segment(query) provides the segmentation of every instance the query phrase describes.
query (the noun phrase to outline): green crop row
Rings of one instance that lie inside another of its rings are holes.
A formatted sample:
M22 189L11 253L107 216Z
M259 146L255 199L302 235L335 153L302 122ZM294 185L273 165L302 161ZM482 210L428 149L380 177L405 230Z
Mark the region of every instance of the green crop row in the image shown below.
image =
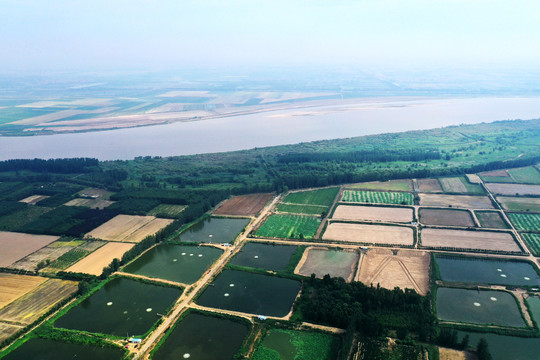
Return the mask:
M347 202L375 203L381 204L414 205L414 198L412 194L404 192L383 192L363 191L359 191L345 190L343 194L342 201Z
M540 234L527 233L523 233L522 236L523 240L524 240L534 256L540 256Z
M527 231L540 231L540 214L531 214L513 213L509 213L508 216L511 221L515 226L518 230Z
M315 217L309 216L286 215L272 214L265 222L255 233L256 236L267 237L284 238L311 239L315 234L320 224L321 220Z

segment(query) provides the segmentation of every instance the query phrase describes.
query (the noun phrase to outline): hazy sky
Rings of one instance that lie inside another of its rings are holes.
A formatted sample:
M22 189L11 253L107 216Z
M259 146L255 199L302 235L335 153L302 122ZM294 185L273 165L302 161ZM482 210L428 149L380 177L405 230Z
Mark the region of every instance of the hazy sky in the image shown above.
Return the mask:
M22 70L34 71L71 69L148 69L198 66L265 65L291 66L306 65L375 65L392 67L432 65L441 66L533 66L540 63L540 0L534 0L312 0L178 0L174 1L112 0L64 0L0 0L0 72Z

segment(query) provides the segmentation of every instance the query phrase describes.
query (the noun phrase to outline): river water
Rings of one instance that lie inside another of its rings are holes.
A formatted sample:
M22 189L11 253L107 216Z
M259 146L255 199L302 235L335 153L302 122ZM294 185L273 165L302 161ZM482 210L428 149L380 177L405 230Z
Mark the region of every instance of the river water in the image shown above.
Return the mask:
M24 137L0 137L0 160L23 158L94 157L102 160L131 159L137 156L166 156L229 151L328 139L342 138L391 132L436 128L450 125L467 124L512 119L531 119L540 117L540 97L491 98L416 99L410 100L383 99L360 100L355 104L275 111L237 116L231 116L206 120L106 131Z

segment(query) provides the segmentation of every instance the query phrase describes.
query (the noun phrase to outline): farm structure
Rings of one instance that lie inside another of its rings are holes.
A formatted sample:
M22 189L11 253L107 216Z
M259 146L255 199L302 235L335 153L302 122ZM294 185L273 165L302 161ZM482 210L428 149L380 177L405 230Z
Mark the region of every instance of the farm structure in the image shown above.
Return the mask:
M218 215L254 216L256 215L261 211L265 205L274 195L270 193L265 194L254 194L238 196L235 196L223 202L217 209L213 211L213 214Z
M116 215L117 216L95 229L88 233L87 236L104 240L123 242L130 242L135 243L139 242L149 235L153 235L162 228L170 224L174 220L166 219L160 219L150 216Z
M421 232L421 244L426 247L441 248L448 248L468 250L468 249L501 252L521 252L521 249L514 239L511 233L504 232L473 231L430 228L424 228Z
M413 229L408 227L398 226L392 226L376 225L349 223L331 222L327 227L322 238L323 240L345 242L368 244L399 245L405 245L412 246L414 242L413 235Z
M413 209L409 208L391 207L365 206L357 205L359 206L351 205L339 205L334 212L332 218L334 219L355 221L356 220L392 222L411 222L413 219Z

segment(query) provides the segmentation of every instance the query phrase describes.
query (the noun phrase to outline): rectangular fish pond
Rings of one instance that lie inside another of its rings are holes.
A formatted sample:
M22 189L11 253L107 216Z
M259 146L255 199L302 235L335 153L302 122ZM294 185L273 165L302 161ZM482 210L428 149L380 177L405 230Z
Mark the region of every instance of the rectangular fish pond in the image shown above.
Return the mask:
M219 318L194 312L191 312L179 321L168 335L163 343L155 352L152 357L152 360L167 360L186 359L190 358L199 360L230 359L232 360L240 348L249 331L249 329L247 325L232 320Z
M437 289L436 303L437 315L439 319L449 321L480 324L489 324L518 327L524 327L525 323L522 317L515 299L511 294L503 291L462 289L442 287Z
M440 276L443 281L469 283L478 283L522 286L540 286L540 278L531 264L526 262L467 257L461 257L441 255L436 255L435 259L439 269Z
M32 338L11 352L2 359L7 360L69 360L73 359L82 360L93 360L97 359L120 360L124 354L124 350L117 348L105 348L86 345L67 343L47 339L37 338Z
M282 359L280 360L299 360L303 359L318 360L334 360L337 352L338 341L336 337L330 334L318 332L308 332L292 330L278 329L270 329L255 351L252 360Z
M216 308L260 315L283 317L287 315L290 311L294 301L301 288L300 281L234 270L224 270L205 290L196 302L202 306Z
M249 219L234 219L230 218L208 217L194 224L180 234L178 240L185 242L208 243L232 243L238 235L250 221Z
M488 347L493 359L494 360L533 360L539 358L540 350L540 338L527 338L512 336L508 336L489 333L482 333L458 331L459 336L458 337L460 342L465 335L469 335L469 346L475 348L482 337L488 342Z
M186 284L191 284L197 281L211 264L219 258L223 252L219 249L209 246L186 246L171 244L161 244L149 250L139 258L126 266L122 271L126 272L141 275L153 278L158 278Z
M298 246L265 244L263 243L247 242L242 248L233 258L230 263L234 265L277 271L281 271L286 269L290 261L291 257L297 249Z
M126 278L114 278L93 294L71 309L64 315L54 322L55 327L122 336L140 336L146 333L160 318L160 314L164 315L181 294L183 290L176 288L153 285Z

